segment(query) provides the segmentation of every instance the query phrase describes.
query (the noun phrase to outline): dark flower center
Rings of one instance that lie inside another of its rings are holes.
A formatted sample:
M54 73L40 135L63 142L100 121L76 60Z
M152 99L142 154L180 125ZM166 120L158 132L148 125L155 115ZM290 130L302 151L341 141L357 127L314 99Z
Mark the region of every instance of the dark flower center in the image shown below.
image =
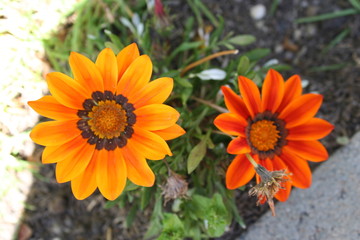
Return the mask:
M246 139L248 143L251 148L253 153L257 154L262 161L268 158L272 159L276 155L280 155L282 147L286 145L286 141L287 131L285 128L285 122L282 120L277 118L277 114L274 114L268 111L255 115L254 119L248 119L249 124L246 128Z
M83 138L88 139L88 143L92 145L95 144L97 150L105 149L109 151L113 150L118 147L122 148L127 144L127 140L130 139L134 131L132 127L136 121L136 115L133 113L134 109L133 104L129 103L127 98L122 95L115 95L109 91L102 92L98 91L93 93L91 99L86 99L83 103L84 110L79 110L77 114L82 119L78 121L77 126L82 132L81 134Z

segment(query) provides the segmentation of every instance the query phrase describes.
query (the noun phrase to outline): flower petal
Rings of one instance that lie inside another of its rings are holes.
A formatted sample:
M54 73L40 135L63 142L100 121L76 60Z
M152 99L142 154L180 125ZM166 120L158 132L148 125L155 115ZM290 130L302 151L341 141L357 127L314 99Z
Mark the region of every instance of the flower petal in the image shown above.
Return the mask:
M231 141L230 142L227 148L227 152L231 154L239 154L250 153L251 151L251 149L247 142L245 138L241 137L237 137Z
M165 140L171 140L176 138L186 133L184 129L180 126L176 124L173 125L173 126L163 129L155 131L152 132L158 135Z
M318 118L312 118L307 122L296 127L295 127L288 129L288 134L286 138L288 140L315 140L320 139L328 135L334 128L334 126L328 122L322 119Z
M150 83L146 84L132 99L135 108L137 108L141 107L145 105L154 104L162 104L170 95L173 88L173 78L163 77L150 82Z
M241 76L238 77L238 82L240 90L241 95L248 110L251 116L253 117L258 113L260 112L260 104L261 106L260 94L259 90L256 84L251 80L245 77Z
M320 162L325 160L328 159L328 153L325 147L318 141L314 140L315 141L288 141L287 146L288 150L291 151L303 159L315 162Z
M305 123L315 116L322 102L323 97L318 94L306 94L297 98L293 101L282 111L278 117L279 119L283 119L286 123L286 128L288 129Z
M292 101L296 98L301 96L302 92L302 88L300 76L298 75L294 75L288 79L285 83L285 88L284 92L285 92L284 96L280 105L278 108L277 112L279 112L279 113Z
M282 183L281 182L281 186L284 188L282 190L281 188L275 196L275 198L282 202L285 202L288 198L289 197L291 192L292 184L291 180L289 180ZM274 166L273 170L276 171L287 169L287 167L286 165L279 157L275 156L273 160L273 166Z
M91 92L84 90L86 89L73 79L64 74L57 72L53 72L48 74L47 74L46 78L49 90L55 99L60 103L70 108L79 109L84 109L82 104L85 99L91 97Z
M226 173L226 185L228 189L235 189L240 187L246 184L254 177L255 173L254 167L251 164L247 158L244 154L241 154L236 156L229 166Z
M147 105L137 109L134 112L136 116L136 121L135 126L146 129L151 131L164 129L169 127L175 124L178 119L180 115L175 109L167 105L161 104L150 104L152 105Z
M275 113L281 103L282 100L284 95L284 80L282 76L276 71L272 69L270 69L267 74L264 81L262 88L262 97L261 110L262 112L266 111L270 111L273 113Z
M152 63L150 59L147 55L142 55L134 60L124 73L119 81L117 88L117 94L121 94L128 98L129 102L133 102L133 98L138 94L139 90L143 88L150 80L152 72Z
M238 95L231 89L225 86L222 86L221 89L224 95L225 104L227 108L228 108L230 112L238 115L245 119L247 119L250 115L250 114L242 98Z
M88 90L89 89L91 93L96 91L100 91L103 92L104 90L104 82L101 74L98 68L97 67L91 60L84 56L80 54L75 52L71 52L69 60L70 67L74 76L74 79L82 86L86 86Z
M60 121L51 121L40 123L34 127L30 134L31 139L36 143L40 145L47 146L54 146L63 144L73 139L81 134L80 130L76 126L78 119L74 120Z
M100 191L104 197L110 200L115 200L122 192L126 184L127 174L127 170L126 166L121 150L118 148L113 151L100 150L97 157L96 170L96 181Z
M135 150L131 144L127 144L126 146L121 149L124 159L126 163L127 171L127 175L130 181L137 185L148 187L153 186L153 185L155 181L155 176L154 174L148 165L144 157L136 149Z
M214 123L215 126L225 133L238 136L245 137L245 127L248 123L238 115L237 115L230 113L222 113L215 118Z
M281 159L288 168L289 172L293 174L289 177L292 181L292 185L293 185L299 188L306 188L310 187L312 179L312 176L311 171L307 162L307 161L299 157L290 150L289 151L286 145L282 150L282 154L280 156Z
M35 101L30 101L29 100L28 105L32 108L39 114L45 117L56 120L67 120L76 119L80 118L77 115L78 110L71 108L69 108L61 104L52 96L45 96Z
M59 162L67 158L68 158L69 155L73 154L74 151L77 152L79 147L83 145L87 142L87 139L85 139L80 135L73 139L63 144L54 146L47 146L44 150L42 154L42 163L45 164L54 163Z
M132 144L136 150L143 154L146 159L155 160L159 160L164 158L166 154L172 157L172 153L168 145L165 141L164 139L154 133L142 129L135 126L133 127L134 131L134 133L131 138L131 139L128 140L128 144Z
M95 145L91 145L86 142L82 144L84 145L77 146L79 147L71 153L67 158L57 163L56 168L56 178L59 183L61 183L69 181L80 175L85 170L89 163L92 157L95 150Z
M116 79L120 80L126 70L136 58L140 56L138 48L136 43L133 43L129 45L121 50L117 56L118 74L118 78Z
M89 196L95 191L97 187L96 180L96 163L98 154L98 151L95 151L88 165L84 171L78 176L71 180L71 188L74 195L76 199L81 200L85 199Z
M113 52L110 48L104 48L99 54L95 63L95 64L99 70L101 75L104 82L104 90L108 90L114 93L116 89L117 85L118 73L118 69L117 60L114 53Z

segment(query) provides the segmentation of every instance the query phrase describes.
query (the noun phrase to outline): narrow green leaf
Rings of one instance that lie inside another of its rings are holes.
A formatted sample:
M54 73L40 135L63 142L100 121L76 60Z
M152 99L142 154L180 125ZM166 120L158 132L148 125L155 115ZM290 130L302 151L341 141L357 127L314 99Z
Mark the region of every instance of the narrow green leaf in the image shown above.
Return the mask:
M250 61L255 61L260 60L260 59L265 57L271 53L271 50L267 48L256 48L254 49L243 54L243 55L248 57Z
M188 174L189 174L195 170L204 157L206 153L206 139L202 139L191 151L188 158L187 163L187 168Z
M350 33L350 30L351 29L347 28L344 30L333 39L322 51L322 54L325 54L326 53L332 48L339 43Z
M337 11L332 13L328 13L320 15L309 17L300 18L295 21L297 23L307 23L325 20L339 17L356 14L360 13L360 12L358 9L352 8L350 9L346 9Z
M227 41L230 43L241 46L245 46L250 44L256 41L256 38L252 35L246 34L242 34L244 35L238 35L231 38Z
M238 75L240 76L244 76L248 73L250 65L250 61L248 57L246 56L241 56L241 58L240 58L237 70Z
M358 0L349 0L349 1L353 7L357 9L358 10L360 10L360 1Z

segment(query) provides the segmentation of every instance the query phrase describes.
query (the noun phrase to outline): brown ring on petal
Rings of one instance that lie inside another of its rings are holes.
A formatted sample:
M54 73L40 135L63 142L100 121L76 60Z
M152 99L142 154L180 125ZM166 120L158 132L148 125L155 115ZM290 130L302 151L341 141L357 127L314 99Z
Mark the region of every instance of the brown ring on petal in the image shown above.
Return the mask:
M276 112L275 114L269 111L265 111L264 113L259 113L252 119L248 118L248 124L245 130L246 140L251 149L253 153L258 155L261 160L265 160L267 158L273 159L275 155L280 155L283 146L287 144L286 138L288 134L288 132L285 127L285 122L282 120L277 118L278 114Z
M77 123L78 129L81 130L81 134L84 139L88 139L87 142L92 145L96 145L97 150L105 149L109 151L115 150L117 147L122 148L127 144L127 140L131 138L134 131L132 126L136 123L136 116L134 112L135 109L133 104L129 103L127 98L121 94L115 95L110 91L105 91L103 92L97 91L92 93L92 98L84 100L83 105L84 109L78 110L77 115L81 118Z

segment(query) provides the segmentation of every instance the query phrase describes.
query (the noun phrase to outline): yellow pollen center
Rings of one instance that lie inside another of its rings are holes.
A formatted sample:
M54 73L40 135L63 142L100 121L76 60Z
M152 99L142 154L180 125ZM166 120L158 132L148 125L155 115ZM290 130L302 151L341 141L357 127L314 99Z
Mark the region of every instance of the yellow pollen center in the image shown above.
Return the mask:
M94 134L101 138L106 138L111 139L115 137L119 137L124 130L127 125L127 120L126 111L122 107L114 101L107 100L99 102L97 106L94 106L88 116L91 118L88 122L89 125Z
M250 140L253 146L260 151L265 151L274 150L277 144L280 137L276 126L273 121L267 120L261 120L252 124L250 130Z

